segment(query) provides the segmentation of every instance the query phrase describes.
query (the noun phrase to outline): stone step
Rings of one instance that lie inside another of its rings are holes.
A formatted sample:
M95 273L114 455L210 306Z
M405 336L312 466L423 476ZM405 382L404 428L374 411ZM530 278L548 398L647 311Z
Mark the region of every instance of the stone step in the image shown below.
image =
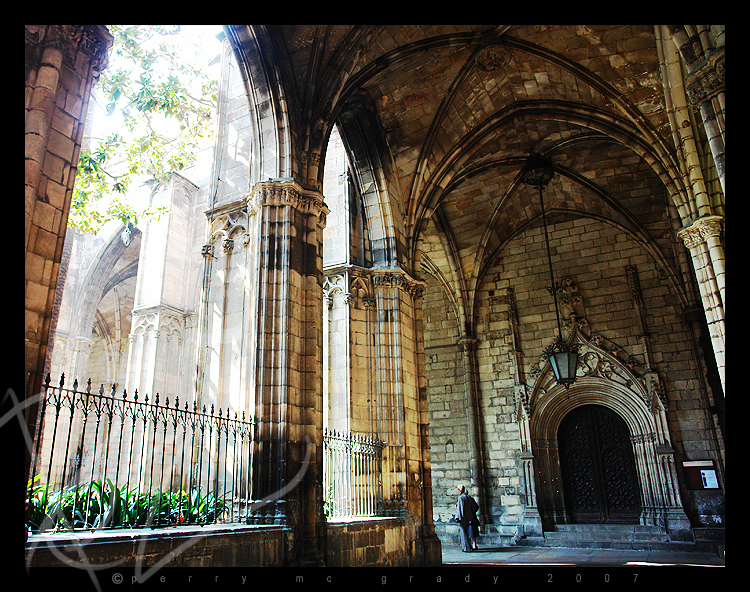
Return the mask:
M514 525L496 525L482 525L482 533L479 538L479 542L480 546L489 547L510 547L516 545L517 532L518 528ZM435 531L441 541L453 545L460 545L460 539L458 529L458 525L454 523L443 523L435 522Z
M545 532L543 536L521 538L516 544L523 546L590 548L648 550L691 551L700 550L694 541L671 541L667 535L660 527L639 525L583 524L556 525L556 530Z
M698 527L693 529L696 544L701 551L706 552L713 552L723 559L725 556L725 531L724 527Z

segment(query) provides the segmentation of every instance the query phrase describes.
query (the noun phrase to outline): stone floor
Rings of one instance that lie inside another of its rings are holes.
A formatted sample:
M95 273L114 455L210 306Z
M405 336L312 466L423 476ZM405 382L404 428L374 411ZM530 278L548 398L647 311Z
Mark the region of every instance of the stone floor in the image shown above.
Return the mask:
M477 565L532 566L567 567L574 566L605 567L613 566L624 567L649 567L668 566L685 567L689 566L704 567L723 567L724 563L721 558L712 553L680 552L637 550L533 547L499 547L481 548L470 553L463 553L460 548L443 544L442 557L444 565Z
M728 580L722 559L711 553L543 547L490 547L464 554L459 547L443 544L442 548L442 567L432 571L434 581L451 582L457 586L471 586L478 588L520 585L527 589L534 586L567 586L590 589L606 589L614 585L618 589L634 589L638 586L646 590L659 589L668 592L670 588L688 586L704 590L716 590L728 588Z

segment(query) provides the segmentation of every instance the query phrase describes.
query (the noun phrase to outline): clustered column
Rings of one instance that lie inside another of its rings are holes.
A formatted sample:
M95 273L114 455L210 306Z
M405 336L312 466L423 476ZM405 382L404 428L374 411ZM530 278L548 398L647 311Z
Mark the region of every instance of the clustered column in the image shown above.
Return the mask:
M722 217L716 216L707 216L696 220L688 227L680 231L678 235L684 242L692 257L710 336L713 346L715 359L722 385L725 392L725 330L724 307L724 281L725 277L724 254L720 239Z
M322 499L322 271L322 233L328 211L319 192L306 190L291 179L258 183L253 189L253 204L259 229L257 338L255 402L254 414L256 422L253 486L257 521L287 525L293 528L301 544L295 547L314 557L320 554L319 543L325 536L325 522Z

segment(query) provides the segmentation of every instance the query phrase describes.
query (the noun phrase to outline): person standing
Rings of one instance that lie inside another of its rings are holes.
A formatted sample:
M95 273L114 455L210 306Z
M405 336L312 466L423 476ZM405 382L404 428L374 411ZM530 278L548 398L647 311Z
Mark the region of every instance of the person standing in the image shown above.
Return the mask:
M466 489L462 484L458 486L459 495L457 503L457 509L456 520L459 524L460 528L459 532L460 536L461 546L463 552L471 552L472 548L472 534L474 539L474 548L476 548L476 535L478 531L478 520L476 513L479 508L477 503L468 493ZM473 524L475 528L471 528Z

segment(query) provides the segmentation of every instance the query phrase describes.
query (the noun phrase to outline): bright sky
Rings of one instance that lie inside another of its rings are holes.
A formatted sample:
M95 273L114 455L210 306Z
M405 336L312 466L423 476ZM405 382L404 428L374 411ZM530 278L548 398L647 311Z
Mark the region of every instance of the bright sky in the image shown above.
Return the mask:
M183 25L179 36L170 37L170 41L177 41L184 49L187 61L197 55L196 63L207 64L221 52L222 44L215 36L221 32L221 25ZM110 115L106 114L106 102L98 99L95 87L90 106L93 118L91 133L92 138L103 138L122 127L122 119L117 111ZM141 187L137 181L132 184L127 196L127 201L138 209L144 207L148 202L149 192ZM199 163L199 170L184 171L191 176L199 176L205 172ZM119 228L119 220L108 224L105 228ZM205 148L211 149L213 139L208 138ZM221 64L217 63L210 68L215 69L220 69ZM104 199L101 207L105 207L108 200ZM204 160L199 157L200 164ZM105 229L105 234L110 231Z
M182 25L180 35L173 37L184 50L188 60L195 55L206 64L221 52L221 43L215 36L221 32L221 25ZM121 123L116 113L108 116L105 110L106 105L101 101L95 100L90 107L94 109L92 129L92 137L105 137L120 127ZM98 98L95 89L95 99ZM218 64L212 67L218 68Z

